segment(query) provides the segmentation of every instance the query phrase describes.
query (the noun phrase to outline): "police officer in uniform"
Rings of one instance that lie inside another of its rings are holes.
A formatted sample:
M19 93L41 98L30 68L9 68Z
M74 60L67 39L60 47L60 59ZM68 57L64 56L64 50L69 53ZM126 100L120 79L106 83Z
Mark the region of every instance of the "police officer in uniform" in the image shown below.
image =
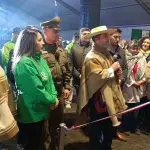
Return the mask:
M58 136L57 129L59 126L59 124L63 122L64 114L64 99L66 99L69 97L70 93L70 88L71 70L70 63L69 63L66 51L57 47L56 43L59 37L60 27L60 17L56 16L58 17L53 18L52 20L44 22L40 24L43 29L44 33L44 50L42 56L47 62L48 65L51 71L53 79L58 95L59 102L59 106L53 110L51 110L50 115L48 121L48 129L51 137L50 148L52 150L53 150L57 149L58 143ZM47 150L49 147L49 136L47 136L45 140L47 140L46 141L45 145Z

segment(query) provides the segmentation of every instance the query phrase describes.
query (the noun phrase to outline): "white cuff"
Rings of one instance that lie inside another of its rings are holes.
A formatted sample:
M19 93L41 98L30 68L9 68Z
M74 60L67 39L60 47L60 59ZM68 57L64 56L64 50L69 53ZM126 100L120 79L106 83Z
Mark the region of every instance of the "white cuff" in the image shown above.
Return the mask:
M114 70L111 68L108 69L108 74L107 78L113 78L114 76Z

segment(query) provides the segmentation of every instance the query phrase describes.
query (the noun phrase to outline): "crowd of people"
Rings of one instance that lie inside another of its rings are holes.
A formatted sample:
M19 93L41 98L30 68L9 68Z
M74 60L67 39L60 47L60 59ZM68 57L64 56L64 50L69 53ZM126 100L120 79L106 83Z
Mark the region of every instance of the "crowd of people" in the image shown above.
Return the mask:
M121 40L121 30L117 28L108 29L106 26L101 26L91 29L85 27L81 29L73 35L73 39L71 43L64 48L60 32L60 18L57 16L51 20L41 23L42 31L33 26L28 26L21 30L17 27L13 29L12 40L4 45L2 52L2 57L3 63L0 69L0 94L2 103L0 103L0 112L4 115L0 120L0 126L3 126L0 130L0 140L2 142L11 138L17 134L17 150L58 150L59 135L58 130L60 123L64 122L64 108L71 109L72 101L77 104L77 118L74 123L75 126L90 121L94 121L120 112L139 105L149 101L150 97L150 44L150 37L144 37L139 40L130 40L132 41ZM105 120L89 125L88 131L89 141L89 150L111 150L113 136L122 141L127 141L126 137L133 133L140 135L140 131L139 127L141 124L150 125L150 107L149 105L144 108L127 113L118 118L114 116L109 119ZM121 127L126 136L120 133ZM4 70L7 76L7 80L4 74Z

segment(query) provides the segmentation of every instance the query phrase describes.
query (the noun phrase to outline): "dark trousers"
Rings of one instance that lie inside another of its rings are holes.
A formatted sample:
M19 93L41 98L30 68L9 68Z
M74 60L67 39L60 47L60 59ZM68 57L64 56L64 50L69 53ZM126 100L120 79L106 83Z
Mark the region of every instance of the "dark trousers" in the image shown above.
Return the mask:
M74 86L75 90L73 100L74 103L78 104L79 98L79 86L76 85Z
M150 125L150 105L148 105L140 109L139 116L141 124L142 123L145 125ZM147 98L148 97L143 97L142 99L141 97L141 102L139 103L143 104L149 101Z
M19 131L18 135L17 144L19 144L24 145L22 146L26 149L24 150L38 150L40 145L40 141L41 139L42 133L44 122L45 121L41 121L39 122L26 124L20 123L18 123Z
M111 146L112 144L112 123L110 119L106 119L108 120L101 121L96 123L90 124L89 129L89 140L90 138L89 145L89 150L112 150ZM104 118L108 116L108 112L107 111L105 112L106 111L99 113L97 112L95 104L95 98L96 98L95 93L92 98L89 101L88 105L90 113L90 121L94 121L99 119ZM102 143L100 143L100 139L102 136L103 134L103 138ZM102 108L101 105L100 106L99 104L100 108ZM99 99L100 101L101 103L101 99Z
M57 149L55 148L58 147L58 139L59 133L57 129L59 128L60 123L63 123L64 121L64 102L62 101L60 101L60 103L58 107L54 110L50 112L49 123L49 132L51 137L51 141L50 148L53 150Z
M89 145L89 150L113 150L111 149L112 141L112 123L110 119L102 121L101 121L90 125L89 128L89 136L90 140ZM109 113L104 113L97 115L97 114L90 116L91 120L89 121L92 121L103 118L109 115L107 114ZM103 140L101 144L100 142L100 138L103 133Z
M122 125L125 131L128 131L135 132L138 127L139 123L139 117L138 119L139 111L140 110L137 110L130 112L123 115L122 118ZM128 104L128 109L130 109L139 105L141 103L128 103L127 106Z
M1 142L0 145L0 150L2 150L3 146Z

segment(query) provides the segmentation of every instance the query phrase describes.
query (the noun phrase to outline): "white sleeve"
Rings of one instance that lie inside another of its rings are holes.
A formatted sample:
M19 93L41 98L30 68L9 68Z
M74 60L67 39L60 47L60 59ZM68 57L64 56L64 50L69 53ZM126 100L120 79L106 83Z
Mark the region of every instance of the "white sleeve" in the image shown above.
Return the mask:
M111 68L108 69L108 74L107 78L113 78L114 76L114 70Z

